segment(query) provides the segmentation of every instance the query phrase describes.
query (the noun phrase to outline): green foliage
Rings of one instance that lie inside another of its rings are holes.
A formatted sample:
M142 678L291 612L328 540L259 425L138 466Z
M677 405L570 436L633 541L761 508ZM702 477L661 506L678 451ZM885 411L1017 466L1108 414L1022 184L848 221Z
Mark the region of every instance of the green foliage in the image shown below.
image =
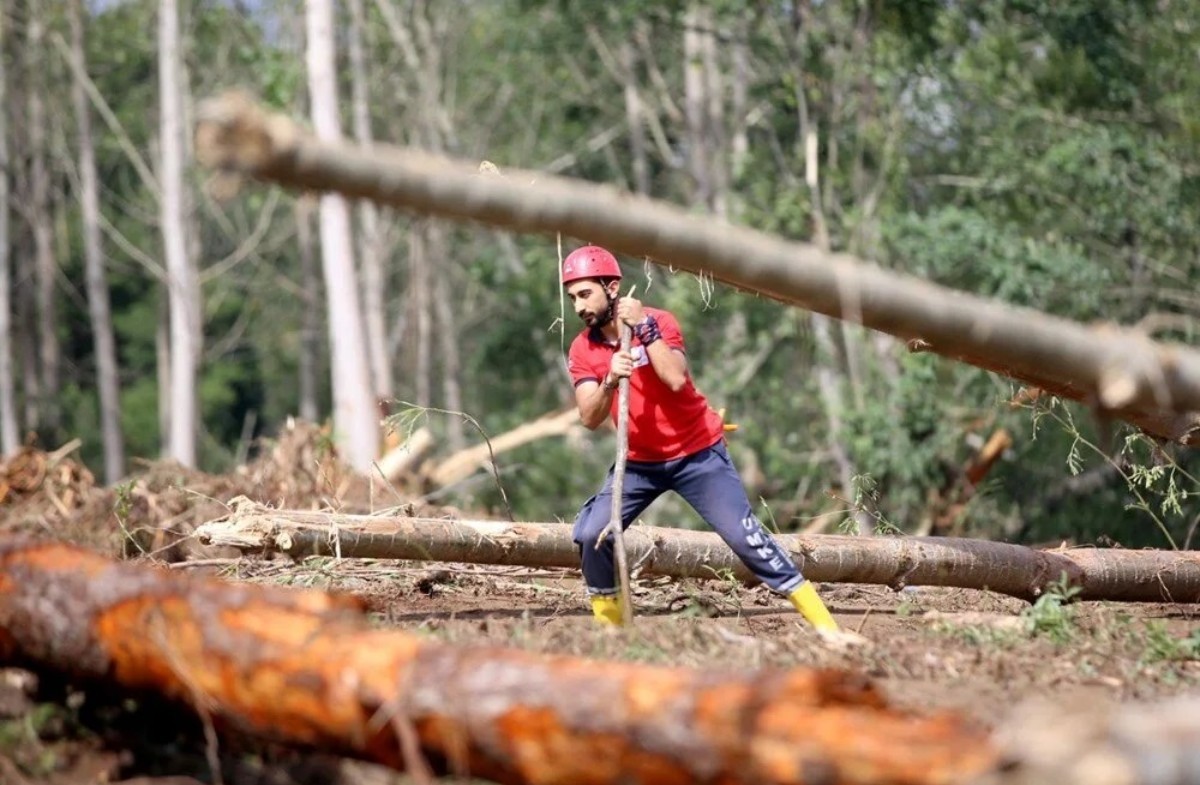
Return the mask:
M724 103L715 130L728 165L731 219L792 239L813 240L819 206L833 246L926 280L1079 320L1136 321L1152 313L1165 317L1167 335L1194 343L1200 219L1200 71L1193 62L1200 31L1183 3L997 0L981 3L803 4L752 4L712 1ZM1003 405L1015 388L997 376L930 355L878 348L867 333L848 329L833 358L819 357L806 313L626 258L626 273L648 303L674 310L687 334L689 363L699 388L741 426L730 445L777 527L787 531L831 509L867 511L887 531L914 531L990 431L1007 427L1016 442L971 500L964 532L1000 538L1188 546L1199 459L1193 452L1156 444L1059 400L1025 411ZM449 0L425 9L440 62L436 96L406 64L377 8L367 3L370 117L377 139L425 145L431 99L449 118L438 143L458 157L565 174L628 188L633 168L621 64L607 59L631 41L632 72L648 135L646 162L653 196L686 205L693 194L682 41L688 4L535 0L471 3ZM296 251L293 196L250 185L234 200L216 205L200 188L208 173L191 170L194 219L204 281L205 355L199 380L205 469L227 469L248 422L267 435L297 411L300 331L306 313L324 316L323 293L305 291ZM464 413L491 435L572 402L564 351L579 328L557 285L558 237L512 237L455 227L438 264L452 295ZM123 424L130 456L158 456L157 338L165 314L157 199L114 132L96 118L110 296L120 357ZM298 114L306 93L295 9L287 3L201 3L187 9L185 54L194 99L240 84L273 106ZM89 25L88 70L140 160L155 170L158 104L153 0L108 5ZM500 478L518 517L567 519L600 482L615 450L604 432L531 445L501 457ZM64 429L83 438L82 457L99 464L98 411L78 223L66 157L54 167L62 205L61 335L64 347ZM407 240L412 220L384 212L389 255L385 291L399 383L395 397L411 399L415 310L408 293ZM815 371L821 362L841 373L842 444L858 475L851 488L841 488ZM447 500L500 510L504 499L485 476L462 484ZM802 113L818 136L819 189L807 188ZM732 115L736 46L747 54L745 117ZM321 413L328 412L332 385L324 355L319 376ZM727 160L737 130L747 134L744 156ZM1072 492L1073 480L1109 477L1087 493ZM860 351L858 376L850 381L847 345ZM562 237L564 251L588 238Z
M1065 644L1070 642L1078 631L1075 622L1075 609L1071 604L1080 591L1079 587L1071 585L1065 574L1057 581L1049 585L1033 605L1021 612L1029 634L1045 636L1057 644Z

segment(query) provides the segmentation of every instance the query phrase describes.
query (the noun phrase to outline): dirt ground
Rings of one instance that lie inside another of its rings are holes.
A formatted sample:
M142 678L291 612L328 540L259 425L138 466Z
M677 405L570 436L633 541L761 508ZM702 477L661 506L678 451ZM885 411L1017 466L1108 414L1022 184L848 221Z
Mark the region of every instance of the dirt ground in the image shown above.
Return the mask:
M1095 704L1158 698L1195 690L1200 679L1200 605L1071 603L1054 594L1033 605L983 591L826 584L818 587L841 625L870 639L866 647L836 648L822 643L782 599L764 589L714 582L640 581L635 590L636 623L625 630L601 629L591 620L577 571L315 558L303 562L195 551L182 538L190 523L218 515L223 501L254 488L259 499L328 501L327 494L296 489L291 460L306 461L302 450L282 451L271 457L275 468L252 467L234 477L214 478L159 468L134 485L116 490L90 489L66 506L62 488L52 489L59 503L41 502L40 513L31 506L37 489L0 507L0 537L60 530L60 537L129 556L169 560L174 568L248 582L313 587L358 594L369 600L373 624L406 629L450 645L485 643L537 651L700 668L745 669L818 665L866 672L897 706L920 712L949 709L993 727L1033 697ZM0 785L120 782L165 785L189 783L342 783L346 785L390 785L406 780L377 767L236 738L209 739L199 725L173 708L10 669L0 670Z

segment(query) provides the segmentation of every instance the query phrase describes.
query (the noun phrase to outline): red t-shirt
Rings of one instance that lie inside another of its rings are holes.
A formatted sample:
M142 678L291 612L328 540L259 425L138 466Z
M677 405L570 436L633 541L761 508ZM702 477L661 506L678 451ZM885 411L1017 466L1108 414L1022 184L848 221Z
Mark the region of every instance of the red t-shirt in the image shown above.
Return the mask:
M695 387L689 375L682 390L672 392L654 370L644 348L635 336L630 344L635 366L630 382L628 458L635 461L661 462L691 455L716 443L723 437L723 425L718 413L709 406L706 399ZM590 328L582 331L572 342L568 357L569 372L575 386L587 381L601 383L610 370L612 357L619 347L606 341L601 332ZM643 310L657 320L662 340L673 350L684 351L684 341L677 319L667 311L647 307ZM619 397L613 394L610 414L615 422L618 414Z

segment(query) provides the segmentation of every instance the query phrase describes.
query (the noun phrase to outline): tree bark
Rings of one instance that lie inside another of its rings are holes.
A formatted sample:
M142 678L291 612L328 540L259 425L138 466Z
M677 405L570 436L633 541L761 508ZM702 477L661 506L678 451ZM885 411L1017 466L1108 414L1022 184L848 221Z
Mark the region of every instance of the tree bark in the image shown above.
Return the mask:
M393 396L392 367L387 347L384 295L386 289L384 268L385 254L382 240L379 211L374 202L363 198L357 205L360 226L359 251L362 267L362 293L365 333L374 396L378 402L390 401ZM350 23L348 34L348 53L351 73L352 115L355 139L366 149L373 144L370 114L369 78L364 48L365 16L362 0L348 0Z
M629 134L632 180L636 193L645 196L650 194L650 183L644 114L645 112L637 86L637 54L632 42L626 41L620 45L620 63L625 110Z
M827 254L810 244L791 242L686 212L682 208L563 178L510 171L508 178L479 178L475 165L378 145L369 154L343 144L321 143L281 115L267 115L244 98L233 96L206 104L196 142L206 164L291 186L336 189L405 209L530 232L556 232L602 244L615 251L697 273L830 316L859 319L864 326L903 338L922 341L940 354L1041 386L1038 380L1057 382L1052 392L1093 405L1161 437L1187 443L1200 443L1200 352L1177 344L1159 344L1141 333L1112 326L1094 328L884 271L845 254ZM522 185L537 177L538 189Z
M299 341L298 371L298 412L301 419L315 424L319 418L318 395L318 374L320 351L320 298L318 294L321 282L316 263L312 229L313 199L308 196L303 196L295 202L294 217L297 228L297 248L300 271L302 312Z
M100 221L99 186L88 96L80 74L86 74L84 15L81 0L70 0L69 16L74 79L72 89L79 144L79 183L83 230L87 294L96 361L101 431L104 455L104 476L106 485L115 485L125 475L125 463L117 356L112 320Z
M898 590L906 586L948 586L987 590L1032 601L1063 576L1080 589L1078 599L1141 602L1195 602L1200 600L1200 553L1110 549L1040 550L998 542L936 537L873 537L776 535L781 545L791 553L806 577L817 582L845 582L886 585ZM195 533L201 542L253 550L281 551L297 557L317 555L574 568L580 563L570 524L431 519L273 510L239 498L231 515L201 525ZM730 574L747 583L755 579L716 533L643 526L630 528L625 536L631 564L644 575L712 580Z
M10 207L9 176L0 176L0 455L5 456L14 453L20 444L15 381L15 366L12 348L13 328L11 316L13 312L12 289L12 260L10 254L9 217ZM0 172L8 173L10 169L7 112L0 110ZM0 51L5 51L8 29L8 0L0 0ZM7 59L0 56L0 107L7 107Z
M0 659L87 680L107 680L127 689L156 692L190 707L220 730L231 729L348 754L421 775L434 771L516 785L719 783L777 785L818 781L839 785L886 783L913 785L961 782L997 767L997 754L983 729L951 713L922 716L893 709L867 678L840 671L799 668L745 673L587 660L489 647L455 648L401 631L372 629L361 604L344 595L238 584L158 570L143 564L118 563L70 546L9 541L0 546Z
M448 227L432 221L429 226L429 249L433 263L430 270L433 276L433 315L437 323L436 332L438 355L440 362L444 407L451 412L463 412L464 406L460 377L461 362L459 354L458 323L452 301L451 287L448 278L450 271L448 245ZM451 416L446 423L446 441L453 450L461 449L465 443L463 417Z
M333 372L334 410L334 428L339 448L348 465L363 475L370 472L379 447L378 411L371 392L372 387L357 287L348 205L340 194L324 193L320 200L320 234L328 313ZM317 139L336 145L342 138L337 96L334 48L333 0L306 0L307 63L312 119Z
M48 86L42 53L45 46L45 9L38 4L28 6L26 34L28 121L28 136L30 163L30 195L29 216L33 235L36 278L37 342L41 373L39 415L38 429L48 441L57 440L61 422L60 393L60 367L61 353L57 331L56 279L58 266L53 243L53 222L50 203L50 182L45 101Z
M200 349L199 284L197 273L188 252L184 184L185 148L183 92L180 80L182 74L179 13L177 0L159 0L158 60L162 197L160 201L160 216L163 247L168 277L170 386L168 391L160 390L160 394L169 396L169 430L167 434L167 456L185 466L195 466L198 417L197 373Z

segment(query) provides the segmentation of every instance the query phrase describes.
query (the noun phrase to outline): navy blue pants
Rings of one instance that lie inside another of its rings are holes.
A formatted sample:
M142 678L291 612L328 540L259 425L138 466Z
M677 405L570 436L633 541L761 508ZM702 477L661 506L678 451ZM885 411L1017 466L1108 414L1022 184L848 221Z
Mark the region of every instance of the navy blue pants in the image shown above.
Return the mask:
M723 539L756 577L771 589L787 595L805 580L791 558L764 529L752 510L739 476L722 441L689 456L665 462L627 462L622 498L622 524L625 529L659 496L672 490L681 495ZM573 539L581 548L583 574L590 596L603 596L616 594L613 537L607 537L598 549L595 544L611 518L613 473L611 467L601 490L584 504L574 522Z

